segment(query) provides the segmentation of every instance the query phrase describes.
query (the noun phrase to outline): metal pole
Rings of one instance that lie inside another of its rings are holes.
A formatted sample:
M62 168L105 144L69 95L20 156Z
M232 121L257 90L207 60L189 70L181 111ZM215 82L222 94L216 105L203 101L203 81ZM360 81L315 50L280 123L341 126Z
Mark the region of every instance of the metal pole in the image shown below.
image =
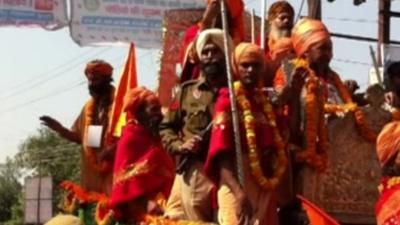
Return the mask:
M261 23L260 36L261 38L260 43L260 47L264 50L266 46L265 39L265 32L266 14L266 0L261 0Z
M228 84L230 95L231 108L232 112L232 117L234 136L235 145L236 159L237 168L238 180L243 189L245 188L244 184L243 161L241 139L239 126L239 122L238 113L235 94L233 84L233 78L231 73L230 54L230 50L228 44L228 34L229 36L228 28L226 8L224 0L220 0L221 8L221 13L223 26L224 36L224 44L225 56L227 76L228 80Z
M379 82L379 85L383 86L382 78L381 78L378 62L376 58L376 56L372 46L370 44L369 49L370 47L370 52L373 63L374 68L376 73L378 84Z
M252 9L251 14L251 43L255 44L255 13L254 9Z

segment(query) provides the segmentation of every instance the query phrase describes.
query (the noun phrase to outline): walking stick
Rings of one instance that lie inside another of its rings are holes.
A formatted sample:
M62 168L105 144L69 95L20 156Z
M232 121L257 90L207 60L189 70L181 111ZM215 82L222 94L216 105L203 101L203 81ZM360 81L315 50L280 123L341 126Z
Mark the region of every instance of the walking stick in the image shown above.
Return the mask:
M235 94L233 84L233 78L231 73L230 56L230 50L228 44L228 28L226 8L224 0L220 0L221 10L222 22L224 34L224 51L225 55L226 67L230 97L231 109L232 113L232 117L234 136L235 146L237 170L238 180L242 188L244 189L243 161L241 140L239 126L239 122L238 113Z
M255 44L256 39L255 34L256 36L255 31L255 13L254 9L252 9L251 14L251 43L254 44Z

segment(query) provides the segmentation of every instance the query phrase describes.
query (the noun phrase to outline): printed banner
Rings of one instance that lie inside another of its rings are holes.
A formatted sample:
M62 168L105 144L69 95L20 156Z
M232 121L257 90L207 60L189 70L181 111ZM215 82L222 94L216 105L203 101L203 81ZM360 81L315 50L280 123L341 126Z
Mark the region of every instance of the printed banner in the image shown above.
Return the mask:
M0 26L38 26L49 30L53 30L61 28L68 24L65 0L0 0Z
M204 0L72 0L71 32L72 38L80 45L84 45L96 43L125 42L134 42L137 47L146 48L158 48L161 46L162 34L162 18L165 11L170 9L199 8L204 8Z

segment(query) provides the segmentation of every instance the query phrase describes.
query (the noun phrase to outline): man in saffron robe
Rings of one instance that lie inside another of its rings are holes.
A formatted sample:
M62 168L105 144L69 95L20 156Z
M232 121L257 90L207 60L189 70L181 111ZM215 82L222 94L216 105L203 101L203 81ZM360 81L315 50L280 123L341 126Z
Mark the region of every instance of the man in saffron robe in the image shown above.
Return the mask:
M297 57L289 62L294 66L291 74L286 78L284 73L277 73L275 80L280 80L279 98L283 100L283 104L288 105L290 140L289 147L294 156L291 163L293 168L292 173L293 180L291 185L295 194L302 194L302 169L305 164L322 173L326 168L328 164L327 151L329 146L326 122L326 112L324 107L328 105L341 106L354 105L350 94L338 75L330 68L330 63L333 56L332 49L332 43L329 32L322 21L304 18L297 22L292 30L292 43ZM284 220L281 224L301 224L301 217L298 216L300 211L300 204L293 198L293 202L280 212L286 214L280 217Z
M109 194L111 190L112 178L112 169L113 153L115 150L115 145L106 145L104 139L109 119L109 113L112 107L114 95L114 88L111 83L112 81L112 66L108 63L102 60L93 60L86 65L85 74L88 81L88 87L91 97L85 105L77 119L75 121L71 129L66 128L53 118L48 116L43 116L39 119L48 127L59 134L62 137L70 141L82 145L83 149L81 153L81 179L80 183L83 189L87 191L93 191L101 193ZM88 134L89 126L102 126L101 147L91 147L88 143Z
M182 84L174 102L171 104L170 109L165 116L161 126L160 132L164 146L170 154L177 158L177 172L171 194L168 200L167 207L165 215L172 218L196 221L211 222L214 220L212 202L212 195L213 185L203 172L203 165L208 151L209 141L209 129L212 118L212 114L217 93L220 88L226 86L226 69L223 39L223 31L219 29L208 29L201 32L196 42L197 55L200 60L201 75L196 79L187 81ZM228 37L228 45L232 46L232 40Z
M143 87L139 87L131 90L127 93L124 99L124 110L127 114L128 121L127 125L123 128L123 132L117 146L114 170L113 186L109 204L112 209L116 212L119 220L127 222L136 222L141 221L146 213L151 214L163 214L163 209L156 201L166 199L169 195L175 174L173 162L161 145L161 141L158 131L159 125L162 119L161 109L161 105L158 98L154 93Z
M240 131L242 143L243 165L237 165L236 161L235 146L231 116L231 105L227 88L221 89L215 107L213 119L213 127L209 152L205 166L205 170L208 176L214 181L218 188L218 224L229 225L242 224L246 219L249 223L244 224L278 225L276 198L274 191L285 171L287 160L283 140L275 114L267 95L262 92L261 80L264 67L264 53L257 45L246 43L241 43L236 48L233 55L233 70L239 81L234 83L240 120ZM235 171L237 167L242 167L244 175L244 188L240 185Z
M276 60L272 57L274 49L277 49L276 43L282 38L286 38L290 37L294 19L295 13L293 8L289 2L285 0L280 0L273 3L270 7L268 11L268 25L269 29L268 34L265 41L265 47L264 51L267 59L265 67L266 72L264 77L265 81L265 87L272 87L274 77L277 70L281 64L279 60ZM260 44L260 39L256 41Z
M376 209L377 225L394 225L400 223L400 156L399 152L400 148L400 122L396 121L397 122L392 122L386 125L380 133L377 140L377 147L376 147L378 158L382 168L382 175L381 184L379 185L380 197L376 205Z

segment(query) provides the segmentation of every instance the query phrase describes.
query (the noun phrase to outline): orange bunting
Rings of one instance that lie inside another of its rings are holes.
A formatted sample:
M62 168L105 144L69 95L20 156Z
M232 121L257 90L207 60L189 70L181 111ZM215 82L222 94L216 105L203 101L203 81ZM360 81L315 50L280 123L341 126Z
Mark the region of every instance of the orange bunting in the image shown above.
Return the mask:
M311 225L339 225L339 223L320 208L305 198L299 195L296 196L301 200L303 209L305 210L309 220L310 224Z

